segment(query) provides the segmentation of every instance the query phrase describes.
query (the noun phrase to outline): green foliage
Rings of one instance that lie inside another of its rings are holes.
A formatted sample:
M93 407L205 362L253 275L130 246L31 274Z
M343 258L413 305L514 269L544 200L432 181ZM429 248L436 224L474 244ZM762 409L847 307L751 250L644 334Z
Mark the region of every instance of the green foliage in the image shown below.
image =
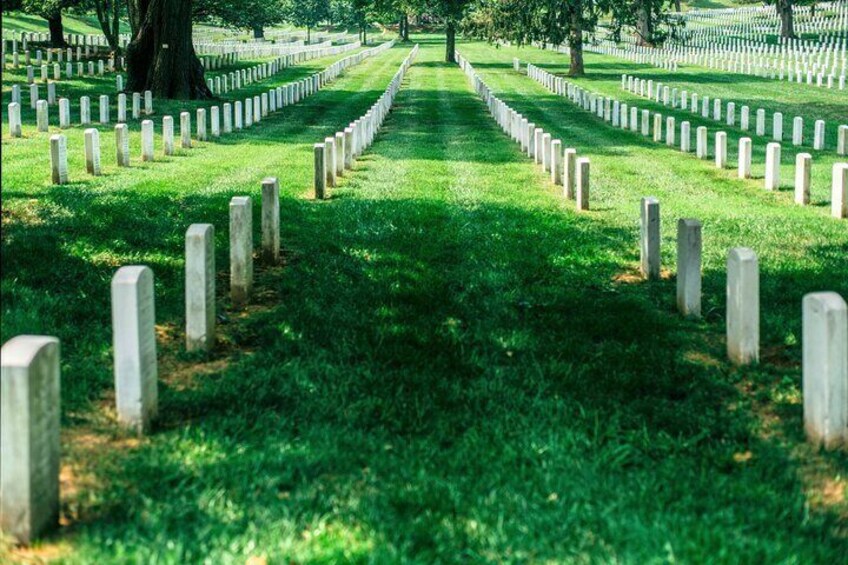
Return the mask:
M211 18L229 27L240 29L259 29L272 26L281 23L286 19L288 5L285 0L194 0L193 10L198 19Z

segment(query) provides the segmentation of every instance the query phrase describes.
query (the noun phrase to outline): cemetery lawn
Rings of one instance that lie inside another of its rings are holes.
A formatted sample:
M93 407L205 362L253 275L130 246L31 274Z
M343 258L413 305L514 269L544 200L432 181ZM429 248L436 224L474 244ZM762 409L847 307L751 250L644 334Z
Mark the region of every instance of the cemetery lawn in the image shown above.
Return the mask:
M25 139L11 141L3 124L2 340L23 333L58 335L62 339L63 528L28 553L68 562L242 563L252 555L270 562L764 562L840 563L848 552L848 455L818 451L803 442L800 396L801 297L811 291L832 290L848 296L848 228L828 216L827 187L814 173L812 207L794 207L789 190L767 195L760 180L740 181L729 171L608 126L511 69L511 53L478 42L459 46L500 97L592 162L591 212L580 214L497 127L457 66L443 63L443 38L418 36L422 49L376 142L325 202L311 201L312 145L359 117L380 95L412 45L400 45L347 71L326 89L248 130L164 160L140 164L137 130L132 138L132 169L113 167L111 127L102 134L104 177L84 175L81 129L69 130L71 185L50 186L47 136L25 127ZM109 282L118 266L145 263L155 272L160 365L160 422L143 441L118 431L112 409ZM260 181L268 175L280 178L283 265L257 265L255 296L247 310L234 312L227 301L228 201L234 195L252 195L258 243ZM183 353L183 237L189 223L216 225L220 345L209 357ZM760 256L763 362L754 368L732 368L723 354L725 259L733 246L751 246ZM685 321L675 313L674 269L676 220L695 216L704 222L704 321ZM658 196L662 209L663 280L644 284L637 275L639 198ZM278 77L281 84L306 71L297 66ZM157 106L157 135L163 113L181 106Z

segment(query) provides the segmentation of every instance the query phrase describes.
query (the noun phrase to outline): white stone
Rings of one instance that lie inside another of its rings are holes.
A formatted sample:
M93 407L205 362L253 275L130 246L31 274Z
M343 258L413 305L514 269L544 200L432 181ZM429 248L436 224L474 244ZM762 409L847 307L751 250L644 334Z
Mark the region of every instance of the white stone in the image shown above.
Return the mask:
M674 117L666 117L666 145L670 147L674 147L676 143L676 125Z
M101 95L99 98L99 120L101 124L108 124L110 121L110 112L109 99L107 95Z
M690 146L691 142L690 127L690 123L687 121L683 121L681 124L681 132L680 147L682 152L687 153L691 150Z
M829 448L848 446L848 308L844 299L835 292L817 292L806 295L803 300L803 372L802 378L804 425L807 436L811 442Z
M780 170L781 148L780 143L772 142L767 144L766 153L765 186L766 190L777 190L780 185Z
M253 253L252 206L250 197L233 197L230 202L229 210L230 224L229 240L230 244L230 294L233 305L237 307L242 306L247 302L252 291L253 281Z
M22 137L22 129L20 107L20 103L13 102L8 105L8 118L11 137Z
M566 148L563 153L563 194L566 199L574 200L576 196L575 192L576 188L576 149L572 148Z
M752 155L752 138L744 137L739 139L738 177L741 179L747 179L751 177Z
M186 327L186 350L191 351L208 351L214 346L215 338L216 313L215 290L216 281L214 225L210 224L191 224L185 234L185 305Z
M91 107L90 98L87 96L82 96L80 99L80 125L87 125L91 123Z
M192 145L191 138L191 122L190 113L185 111L180 113L180 127L181 147L185 149L190 149Z
M551 181L556 185L561 185L563 180L562 178L563 158L562 145L562 141L558 139L551 141L551 154L550 158L551 166Z
M60 378L60 343L56 337L28 335L20 335L6 342L0 352L0 443L3 452L0 461L0 530L20 543L29 545L43 532L58 525L60 508Z
M51 164L52 174L52 182L57 185L66 184L68 181L68 171L67 154L66 139L64 135L57 134L50 137Z
M210 121L211 135L214 139L220 137L220 110L218 106L213 106L210 110Z
M324 143L325 147L325 151L327 182L329 187L334 187L337 185L336 172L336 160L335 141L333 137L326 137Z
M704 125L697 128L696 135L696 156L700 159L707 159L708 155L708 146L707 129Z
M275 263L279 261L280 255L280 218L279 195L279 184L277 179L273 177L263 179L261 189L262 198L261 221L261 245L263 258L266 262Z
M795 203L802 205L808 205L810 202L810 193L811 171L812 156L808 153L799 153L796 155L795 170Z
M803 117L798 116L793 119L793 146L801 146L803 143Z
M815 123L814 138L814 150L823 150L825 147L825 121L821 120L817 120Z
M172 116L164 116L162 122L163 154L167 156L173 155L175 147L174 140L174 122Z
M575 168L576 204L577 211L582 211L589 210L590 173L590 162L588 158L583 157L577 159Z
M48 103L43 100L38 100L36 108L36 115L37 131L42 132L47 132L49 129L49 116Z
M660 278L661 259L660 254L660 243L661 239L660 228L660 203L655 197L642 197L640 207L640 269L643 277L648 280L656 280Z
M838 127L837 146L837 154L841 156L845 156L848 152L848 125L841 125Z
M702 275L701 270L702 240L702 225L697 219L680 219L678 223L677 240L677 269L676 294L678 311L684 316L694 318L700 318L701 314Z
M119 422L141 434L149 431L152 420L156 418L158 410L158 374L155 329L154 279L152 270L145 266L127 266L119 268L112 280L111 287L114 368L117 416Z
M141 139L142 161L154 161L154 126L153 121L148 119L149 120L143 120L141 124Z
M127 124L119 124L115 126L116 156L116 162L119 167L130 167L129 144L129 134Z
M84 131L84 150L87 172L92 175L97 176L101 175L100 152L100 146L99 131L95 128L89 128Z
M773 116L773 139L776 141L781 141L783 137L783 118L782 113L776 112Z
M127 99L125 93L122 92L118 94L117 116L117 120L120 124L127 121Z
M832 173L832 216L837 218L844 219L848 218L848 163L834 163Z
M759 362L760 309L759 304L759 268L756 254L750 248L734 248L729 251L727 266L727 348L729 360L738 365L743 365Z

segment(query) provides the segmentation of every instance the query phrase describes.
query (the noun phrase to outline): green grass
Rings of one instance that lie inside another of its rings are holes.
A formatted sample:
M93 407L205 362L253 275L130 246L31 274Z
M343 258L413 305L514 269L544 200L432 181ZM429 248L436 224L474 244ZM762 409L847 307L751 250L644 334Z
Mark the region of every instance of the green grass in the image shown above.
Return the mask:
M3 31L26 32L35 32L48 33L48 27L45 19L38 16L18 11L3 11L2 24ZM62 19L65 34L91 34L102 35L102 30L95 14L64 11ZM130 33L129 23L121 23L121 33Z
M460 46L501 97L592 160L592 211L581 215L497 127L457 66L442 63L443 43L428 36L378 140L326 202L310 201L312 144L359 116L378 98L410 47L402 45L347 72L329 88L251 129L169 159L89 178L82 173L80 140L70 140L72 184L49 185L45 134L3 144L2 340L23 332L60 335L63 343L63 449L69 477L62 509L69 523L36 550L65 562L243 563L249 556L266 556L269 563L300 562L841 562L848 548L844 489L848 460L841 453L821 453L803 443L799 398L800 300L805 292L829 288L848 296L848 230L819 206L796 208L787 193L766 194L757 182L740 182L704 163L606 126L511 69L511 53L480 44ZM146 263L154 269L160 341L160 421L151 437L135 442L116 429L110 399L109 279L119 265ZM281 178L284 265L258 267L255 299L246 312L232 311L226 298L227 201L245 193L258 201L260 180L269 174ZM674 281L645 284L633 276L638 258L638 200L657 195L663 206L663 264L673 272L675 220L690 215L704 220L704 321L684 322L674 312ZM216 225L222 343L208 358L181 353L183 233L195 221ZM723 361L724 261L729 246L751 245L761 257L764 363L737 370Z

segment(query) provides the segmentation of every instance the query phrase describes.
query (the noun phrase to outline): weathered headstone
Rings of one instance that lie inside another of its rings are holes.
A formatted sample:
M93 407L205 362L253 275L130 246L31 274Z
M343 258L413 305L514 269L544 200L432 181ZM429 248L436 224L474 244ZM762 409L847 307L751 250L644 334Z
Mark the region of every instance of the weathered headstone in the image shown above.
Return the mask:
M191 124L190 113L185 111L180 113L180 127L181 147L185 149L190 149L192 145L191 140Z
M141 139L142 161L154 161L154 126L153 121L148 119L149 120L143 120L141 124Z
M793 119L793 146L801 146L803 143L803 117L798 116Z
M565 198L572 200L576 198L576 168L577 164L576 149L572 148L565 148L563 155L563 193Z
M353 128L348 127L344 129L344 150L345 148L344 157L344 169L352 169L353 159Z
M117 115L117 120L119 123L123 123L127 121L127 98L125 93L122 92L118 94Z
M832 176L832 216L837 218L844 219L848 218L848 163L836 163L833 165Z
M158 375L155 328L154 279L152 270L145 266L127 266L119 268L112 280L111 290L114 366L116 405L119 422L141 434L147 432L158 411Z
M22 129L20 107L20 103L13 102L8 105L8 118L11 137L22 137Z
M717 168L724 169L727 165L727 133L722 131L720 132L716 132L715 137L715 163Z
M778 190L780 183L780 168L781 148L780 143L772 142L767 144L766 153L765 186L766 190Z
M691 150L690 143L691 145L690 123L687 121L683 121L681 124L681 132L680 147L682 152L687 153Z
M89 128L84 131L84 152L87 172L92 175L97 176L101 175L100 154L100 146L99 131L95 128Z
M276 178L270 177L262 180L262 208L261 212L262 254L263 258L266 262L275 263L279 261L280 253L280 218L279 195L279 184Z
M738 166L738 177L742 179L746 179L751 177L752 153L752 138L744 137L739 139L738 150L739 148Z
M162 120L162 129L163 151L163 155L169 156L174 154L174 124L172 116L164 116Z
M562 150L562 141L558 139L551 142L551 154L550 158L551 164L551 181L557 185L562 185L562 159L563 155Z
M588 158L583 157L576 160L576 171L575 175L576 195L576 206L578 211L582 211L589 210L590 174L590 162Z
M844 299L836 292L817 292L805 295L803 301L803 396L804 427L810 442L829 448L848 446L848 307Z
M127 124L117 124L115 127L116 157L116 162L119 167L130 167L129 142L129 133Z
M216 313L215 304L215 255L214 226L210 224L192 224L188 229L185 236L185 287L186 347L188 351L208 351L213 347L215 340Z
M211 135L214 139L220 137L220 110L218 106L214 106L210 108L210 121Z
M52 182L57 185L66 184L68 181L68 174L67 151L66 140L65 135L57 134L50 137L51 164L52 174Z
M110 120L110 112L109 99L107 95L101 95L99 98L99 120L101 124L108 124Z
M206 110L203 108L198 108L196 111L196 138L200 141L207 141L207 129Z
M775 112L773 116L773 139L776 141L781 141L783 137L783 117L781 112Z
M812 156L808 153L799 153L796 155L795 172L795 203L802 205L808 205L810 201L811 166Z
M335 140L331 137L326 137L324 143L325 147L325 151L327 183L329 187L335 187L337 183L336 174L336 161Z
M826 125L824 120L818 120L815 122L814 137L814 150L823 150L825 147L825 125Z
M46 133L49 129L49 116L48 103L44 100L37 101L36 114L37 131Z
M644 278L648 280L656 280L660 278L660 203L655 197L642 197L640 205L640 270Z
M252 291L253 281L253 270L252 207L250 197L232 197L229 207L230 225L230 293L233 306L243 306L248 300Z
M82 96L80 99L80 125L89 125L91 122L91 107L90 98L87 96Z
M696 156L700 159L707 159L708 155L708 147L707 128L703 126L699 126L696 131Z
M3 452L0 461L0 529L19 543L29 545L43 532L58 524L60 507L59 489L60 455L60 343L56 337L22 335L11 339L3 345L0 358L0 443Z
M757 257L753 250L746 248L734 248L729 251L727 266L727 348L729 360L738 365L743 365L759 362L760 311L759 304L759 271Z
M701 283L702 227L700 221L696 219L680 219L678 223L677 238L677 303L678 311L684 316L694 318L701 318Z
M837 144L837 154L841 156L845 156L848 152L848 125L841 125L838 127Z

